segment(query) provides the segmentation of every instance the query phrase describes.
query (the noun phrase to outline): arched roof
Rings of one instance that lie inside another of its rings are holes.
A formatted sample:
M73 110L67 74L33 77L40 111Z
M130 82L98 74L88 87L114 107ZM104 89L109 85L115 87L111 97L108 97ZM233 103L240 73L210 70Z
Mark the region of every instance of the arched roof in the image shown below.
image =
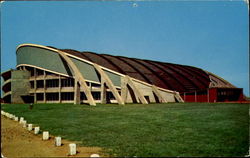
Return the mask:
M116 56L105 54L99 54L92 52L88 52L84 51L82 52L70 49L59 49L54 47L48 46L47 47L38 45L30 44L22 44L17 49L24 46L40 47L44 49L60 50L65 52L71 55L91 62L100 65L109 69L134 78L145 82L162 88L180 92L192 92L196 91L205 90L209 88L219 87L228 88L236 88L232 84L220 77L210 72L208 72L199 68L190 66L156 61L125 57L121 56Z
M99 54L91 52L81 52L69 49L61 49L61 50L70 54L84 59L93 62L117 72L130 76L137 79L157 86L166 89L182 92L187 92L206 89L208 88L210 83L210 79L208 73L199 68L188 66L162 62L132 58L125 57L121 56L114 56L106 54Z

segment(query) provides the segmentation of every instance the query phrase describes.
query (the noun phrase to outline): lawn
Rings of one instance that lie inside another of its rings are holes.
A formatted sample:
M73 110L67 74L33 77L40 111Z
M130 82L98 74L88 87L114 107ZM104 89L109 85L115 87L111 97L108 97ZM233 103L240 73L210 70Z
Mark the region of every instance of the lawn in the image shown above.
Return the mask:
M0 105L3 110L19 116L23 116L30 123L39 125L42 130L48 130L53 136L61 136L66 139L79 142L83 146L95 146L102 147L105 153L115 156L175 156L243 156L247 154L249 147L249 104L209 103L168 103L166 104L151 104L147 105L137 104L115 105L117 104L99 105L93 107L85 105L61 104L35 104L32 110L29 109L29 105L16 104L6 105Z

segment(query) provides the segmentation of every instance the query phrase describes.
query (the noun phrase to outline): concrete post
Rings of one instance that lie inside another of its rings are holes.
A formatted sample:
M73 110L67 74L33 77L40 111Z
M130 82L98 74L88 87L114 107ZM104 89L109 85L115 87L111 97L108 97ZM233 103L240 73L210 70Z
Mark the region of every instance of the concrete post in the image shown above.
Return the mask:
M18 121L18 117L15 117L14 120L17 121Z
M91 154L90 157L92 158L96 158L100 157L99 154Z
M24 120L24 118L22 117L20 117L20 123L21 125Z
M44 131L43 134L43 140L48 140L49 138L49 132L48 131Z
M71 143L70 145L69 143L69 155L76 155L76 144Z
M9 118L12 119L13 115L11 114L9 114Z
M55 137L55 146L61 146L61 137Z
M25 119L23 122L22 120L23 127L26 128L27 122Z
M40 127L35 127L34 130L34 134L38 134L40 129Z
M32 129L32 124L28 124L28 131L32 131L33 127Z

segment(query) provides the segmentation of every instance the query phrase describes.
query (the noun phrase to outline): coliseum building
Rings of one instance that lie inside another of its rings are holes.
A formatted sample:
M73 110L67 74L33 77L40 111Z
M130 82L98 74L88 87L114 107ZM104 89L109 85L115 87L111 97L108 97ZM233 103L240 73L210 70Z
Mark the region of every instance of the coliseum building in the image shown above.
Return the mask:
M17 61L16 69L7 71L1 74L4 80L2 87L3 93L3 99L5 103L73 103L77 104L84 103L91 105L96 105L96 103L116 103L120 104L133 103L141 103L145 104L158 102L162 103L171 102L212 102L239 101L243 100L243 88L237 88L225 80L211 73L196 67L146 60L103 54L98 54L91 52L80 52L68 49L58 49L53 47L30 44L23 44L18 46L16 51Z

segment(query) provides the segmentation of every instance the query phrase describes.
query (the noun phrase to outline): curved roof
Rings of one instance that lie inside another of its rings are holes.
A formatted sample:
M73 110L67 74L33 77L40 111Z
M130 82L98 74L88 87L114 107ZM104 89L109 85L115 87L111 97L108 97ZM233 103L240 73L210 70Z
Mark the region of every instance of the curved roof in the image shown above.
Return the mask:
M232 88L236 88L227 81L216 75L196 67L189 66L155 61L140 59L126 57L120 56L116 56L105 54L99 54L92 52L82 52L70 49L59 49L54 47L48 46L47 47L41 46L45 49L49 49L60 50L65 52L69 54L100 65L109 69L134 78L145 82L151 84L155 85L162 88L180 92L191 92L195 91L204 90L208 88L217 87ZM41 45L26 44L22 44L17 49L24 46L32 46L36 47Z
M207 89L210 83L210 79L208 73L199 68L188 66L169 63L158 62L158 61L145 60L120 56L115 56L104 54L99 54L91 52L81 52L69 49L59 49L70 54L84 59L98 64L102 66L137 79L157 86L166 89L182 92L189 92L191 91Z

